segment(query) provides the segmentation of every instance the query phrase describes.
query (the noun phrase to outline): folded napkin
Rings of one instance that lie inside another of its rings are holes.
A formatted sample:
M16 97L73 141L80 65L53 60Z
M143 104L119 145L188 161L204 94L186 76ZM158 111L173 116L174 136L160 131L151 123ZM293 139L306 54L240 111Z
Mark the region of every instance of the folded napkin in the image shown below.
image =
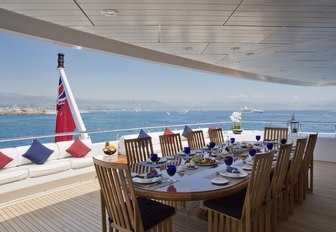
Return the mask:
M142 178L143 179L147 179L151 178L158 177L162 176L162 174L154 173L146 173L148 174L143 174L139 175L141 174L133 176L134 177Z
M233 173L239 173L241 172L237 169L239 168L234 167L230 167L230 166L226 168L226 172Z

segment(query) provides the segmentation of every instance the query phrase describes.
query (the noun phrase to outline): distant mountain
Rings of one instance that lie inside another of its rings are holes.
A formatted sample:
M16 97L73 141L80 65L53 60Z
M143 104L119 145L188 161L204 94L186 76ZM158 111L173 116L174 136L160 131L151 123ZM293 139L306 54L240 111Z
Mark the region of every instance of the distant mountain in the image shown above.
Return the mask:
M182 103L173 105L153 100L119 100L77 99L77 104L80 110L96 111L107 110L105 111L115 110L138 111L161 111L184 110L229 110L238 111L245 106L266 111L267 110L297 110L312 109L317 110L321 109L336 110L336 102L329 101L318 103L314 103L295 101L279 103L260 101L231 101L226 99L213 101L202 101L204 102L196 101L190 104ZM55 98L43 96L33 96L16 93L0 93L0 107L6 107L15 105L22 108L26 107L51 110L55 110L56 96Z
M56 99L53 99L50 97L34 96L26 95L18 93L0 93L0 105L3 106L16 104L14 105L28 105L26 104L33 105L49 104L57 102L56 101Z
M78 106L80 110L128 110L134 110L138 111L149 110L170 110L178 108L178 107L157 101L151 100L99 100L95 99L91 100L81 99L76 100ZM56 98L47 97L39 96L33 96L14 93L0 93L0 107L5 107L14 105L18 107L29 107L33 108L35 107L49 109L55 109Z

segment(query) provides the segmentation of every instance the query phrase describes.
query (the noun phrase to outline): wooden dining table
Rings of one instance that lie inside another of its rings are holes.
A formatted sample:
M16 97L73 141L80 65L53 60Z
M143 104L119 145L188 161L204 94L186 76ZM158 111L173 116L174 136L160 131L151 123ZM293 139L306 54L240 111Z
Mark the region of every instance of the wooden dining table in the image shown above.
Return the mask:
M162 175L162 182L155 183L150 185L138 184L134 184L135 190L137 195L140 196L153 199L175 201L191 201L213 199L226 196L242 190L247 187L249 176L241 178L236 178L224 177L230 181L226 184L213 184L211 180L222 176L218 173L226 169L226 165L224 164L223 160L219 160L219 164L212 166L199 166L198 169L192 170L186 170L182 172L176 172L173 177L174 181L173 182L169 180L169 176L166 171L165 164L156 168L157 172ZM181 165L184 165L184 161L181 159ZM244 166L242 163L240 167ZM244 162L241 159L240 162Z

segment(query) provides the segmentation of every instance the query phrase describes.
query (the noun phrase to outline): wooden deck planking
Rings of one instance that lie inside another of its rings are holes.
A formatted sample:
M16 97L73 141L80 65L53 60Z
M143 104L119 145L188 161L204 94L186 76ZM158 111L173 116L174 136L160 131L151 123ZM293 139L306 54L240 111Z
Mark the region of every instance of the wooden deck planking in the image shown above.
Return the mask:
M99 198L99 186L97 181L93 181L75 185L62 189L44 194L19 202L9 205L0 207L0 231L5 232L22 231L27 232L32 231L36 232L41 231L57 231L68 232L89 231L87 232L101 231L100 205ZM302 231L327 232L336 231L336 222L335 218L336 212L336 163L315 162L314 177L314 194L307 194L307 200L301 205L295 207L294 214L290 216L288 221L282 220L277 224L277 232L298 232ZM197 219L192 212L188 214L183 208L173 217L173 231L186 231L188 232L207 231L207 222Z

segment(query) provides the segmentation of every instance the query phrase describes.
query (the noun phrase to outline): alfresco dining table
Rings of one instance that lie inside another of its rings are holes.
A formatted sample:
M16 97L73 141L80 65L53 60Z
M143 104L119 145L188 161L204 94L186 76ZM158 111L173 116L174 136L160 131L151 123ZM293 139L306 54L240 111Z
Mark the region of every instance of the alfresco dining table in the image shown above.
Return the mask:
M166 171L166 162L161 165L156 165L156 171L162 176L160 181L149 184L137 183L134 184L135 190L137 195L140 196L153 199L177 201L189 201L211 199L222 197L242 190L247 187L249 176L241 169L245 165L242 160L236 161L232 166L238 167L241 172L245 174L240 177L224 177L229 183L211 183L214 181L223 179L219 172L226 170L226 166L223 161L223 159L219 159L218 164L214 165L204 166L198 165L198 169L186 169L182 172L177 172L173 177L174 181L171 181ZM179 163L183 166L185 161L180 158L176 158L175 162ZM141 165L146 165L144 161ZM147 165L150 165L149 161Z

